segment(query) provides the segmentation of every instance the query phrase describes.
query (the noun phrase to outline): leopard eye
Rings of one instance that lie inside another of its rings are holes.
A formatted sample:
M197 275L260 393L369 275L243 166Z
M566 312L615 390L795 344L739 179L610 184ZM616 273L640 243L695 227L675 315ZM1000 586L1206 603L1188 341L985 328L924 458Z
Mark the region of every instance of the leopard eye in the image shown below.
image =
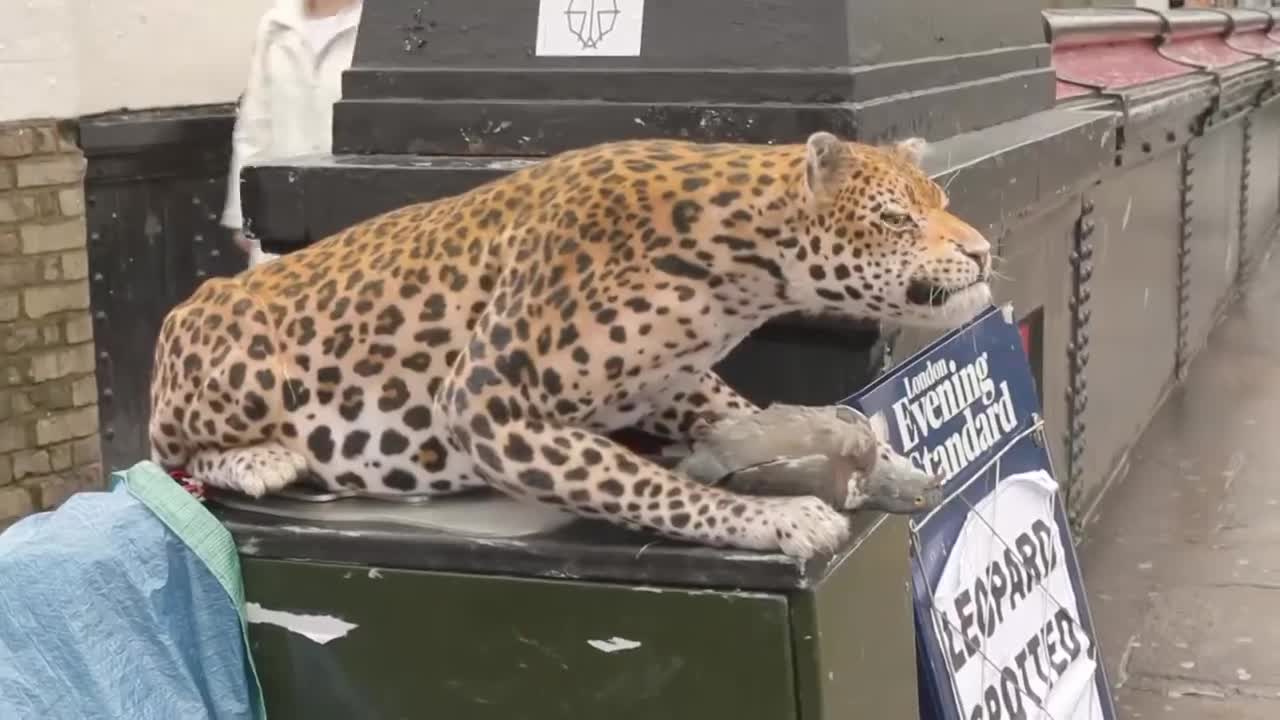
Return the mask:
M914 221L909 213L895 210L886 210L881 213L881 219L887 224L893 227L902 227L910 224Z

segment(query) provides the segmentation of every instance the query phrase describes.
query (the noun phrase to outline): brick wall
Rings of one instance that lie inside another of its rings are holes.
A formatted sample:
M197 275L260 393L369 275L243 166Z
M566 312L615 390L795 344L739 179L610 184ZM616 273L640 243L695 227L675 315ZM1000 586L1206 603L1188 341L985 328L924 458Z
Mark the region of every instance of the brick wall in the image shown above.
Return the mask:
M0 124L0 529L31 512L53 508L77 490L102 485L100 458L93 335L90 315L83 186L84 158L55 122L25 121Z

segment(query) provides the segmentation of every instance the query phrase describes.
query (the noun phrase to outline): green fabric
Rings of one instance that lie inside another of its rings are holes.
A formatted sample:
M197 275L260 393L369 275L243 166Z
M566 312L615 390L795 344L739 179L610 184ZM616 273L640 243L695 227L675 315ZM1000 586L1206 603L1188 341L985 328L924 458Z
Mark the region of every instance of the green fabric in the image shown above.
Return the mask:
M247 617L245 613L244 592L237 548L229 531L194 497L152 461L141 461L128 470L112 473L113 483L123 482L130 493L152 511L206 566L225 590L239 613L246 657L256 696L257 717L261 720L266 718L265 702L249 645Z

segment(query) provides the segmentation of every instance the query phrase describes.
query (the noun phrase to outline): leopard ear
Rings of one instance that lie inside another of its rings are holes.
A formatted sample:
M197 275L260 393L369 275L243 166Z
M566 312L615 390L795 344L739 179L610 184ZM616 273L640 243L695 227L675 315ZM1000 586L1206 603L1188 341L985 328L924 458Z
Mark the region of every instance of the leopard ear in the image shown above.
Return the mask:
M816 132L809 137L806 143L806 186L815 200L821 205L833 200L852 172L854 163L853 154L848 144L829 132Z
M900 157L917 166L921 164L922 160L928 149L928 143L925 139L917 137L900 140L892 146L892 151Z

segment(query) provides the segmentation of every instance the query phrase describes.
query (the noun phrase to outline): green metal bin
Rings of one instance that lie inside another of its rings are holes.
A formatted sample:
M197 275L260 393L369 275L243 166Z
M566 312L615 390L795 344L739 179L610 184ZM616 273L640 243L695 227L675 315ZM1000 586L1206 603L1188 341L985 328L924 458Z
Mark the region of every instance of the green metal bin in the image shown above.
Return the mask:
M253 651L271 718L342 719L548 720L553 718L790 720L918 718L907 530L904 518L869 513L856 516L850 541L835 555L800 563L782 555L688 546L487 495L404 506L362 498L320 503L278 498L254 502L215 494L210 505L231 530L241 551Z

